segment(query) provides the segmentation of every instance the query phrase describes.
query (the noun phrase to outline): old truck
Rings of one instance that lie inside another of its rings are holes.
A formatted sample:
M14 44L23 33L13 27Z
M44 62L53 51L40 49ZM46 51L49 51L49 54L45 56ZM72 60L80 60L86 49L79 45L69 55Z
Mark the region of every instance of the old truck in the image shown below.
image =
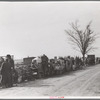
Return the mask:
M90 65L94 65L95 63L95 55L88 55L87 58L89 66Z

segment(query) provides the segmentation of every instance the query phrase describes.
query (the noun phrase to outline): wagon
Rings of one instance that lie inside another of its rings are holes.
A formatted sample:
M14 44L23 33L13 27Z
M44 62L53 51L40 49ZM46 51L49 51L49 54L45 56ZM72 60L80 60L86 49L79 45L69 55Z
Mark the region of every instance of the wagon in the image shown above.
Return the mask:
M30 66L26 65L19 65L16 69L16 70L18 73L18 83L23 82L27 80L27 81L34 80L34 77L32 72L30 68Z

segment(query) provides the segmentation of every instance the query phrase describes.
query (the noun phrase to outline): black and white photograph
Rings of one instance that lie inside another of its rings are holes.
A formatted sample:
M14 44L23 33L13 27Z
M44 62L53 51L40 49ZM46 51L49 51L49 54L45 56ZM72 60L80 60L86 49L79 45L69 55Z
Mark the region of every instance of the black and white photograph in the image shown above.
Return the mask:
M99 98L100 96L100 2L98 1L42 1L44 2L39 1L35 1L27 2L29 1L20 2L0 1L0 98L26 98L24 99L31 98L47 98L51 99L78 98Z

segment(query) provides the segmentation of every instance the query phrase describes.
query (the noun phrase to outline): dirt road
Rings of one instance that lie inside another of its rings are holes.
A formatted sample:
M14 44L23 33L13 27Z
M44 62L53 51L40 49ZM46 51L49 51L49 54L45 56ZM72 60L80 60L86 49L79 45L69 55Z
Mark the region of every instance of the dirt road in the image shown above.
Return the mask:
M39 96L37 97L44 96L68 96L66 97L73 96L71 97L80 96L100 96L100 65L94 65L96 66L88 67L84 70L79 70L64 74L64 75L54 77L45 79L37 80L33 81L20 84L16 87L5 89L1 89L0 92L0 97L32 97Z

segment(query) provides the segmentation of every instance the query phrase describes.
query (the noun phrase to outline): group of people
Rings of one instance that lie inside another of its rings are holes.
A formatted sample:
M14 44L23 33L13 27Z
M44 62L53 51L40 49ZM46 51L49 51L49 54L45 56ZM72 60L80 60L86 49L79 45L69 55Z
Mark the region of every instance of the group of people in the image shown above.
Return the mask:
M13 85L13 77L14 65L14 61L11 57L11 55L7 55L5 59L2 57L0 59L0 78L2 87L5 88L12 87Z
M49 59L44 53L43 56L40 57L39 55L37 58L33 59L31 64L31 68L37 69L38 74L42 72L43 72L43 76L46 76L46 70L48 69L48 65Z
M22 68L20 72L21 72L20 75L19 75L18 71L14 66L14 61L11 56L12 55L7 55L5 59L1 57L0 60L0 76L1 82L0 82L3 88L12 87L15 81L16 84L18 81L18 79L21 74L22 76L22 78L27 79L28 76L29 79L33 79L34 78L33 74L36 70L38 77L43 77L41 76L45 77L59 74L65 73L65 72L79 69L83 68L88 65L88 59L83 60L81 57L69 57L71 56L65 57L54 57L53 59L49 59L44 53L42 56L39 56L33 59L29 66L26 65L28 68L25 70L21 67ZM100 58L99 61L97 58L97 62L98 61L100 62ZM27 74L26 71L29 71Z
M79 69L84 69L86 65L87 66L92 65L91 61L92 62L94 62L93 64L95 64L95 60L96 59L90 59L87 57L84 58L84 61L82 57L76 57L78 56L74 57L69 57L71 56L63 57L57 57L59 58L55 57L53 59L49 59L45 54L43 55L38 57L32 60L31 68L32 67L38 69L37 72L38 70L38 75L42 72L44 77L49 76L47 75L51 76L57 74L61 74L68 71L71 71ZM100 61L100 60L97 59L96 62L99 61Z
M53 59L49 59L45 54L43 56L39 57L36 58L32 60L31 67L32 68L40 69L38 70L38 74L40 74L40 72L44 72L43 73L44 78L45 76L57 74L65 72L72 70L74 70L82 67L83 66L83 62L82 58L76 57L76 58L68 56L69 57L58 57L60 58L54 57Z

